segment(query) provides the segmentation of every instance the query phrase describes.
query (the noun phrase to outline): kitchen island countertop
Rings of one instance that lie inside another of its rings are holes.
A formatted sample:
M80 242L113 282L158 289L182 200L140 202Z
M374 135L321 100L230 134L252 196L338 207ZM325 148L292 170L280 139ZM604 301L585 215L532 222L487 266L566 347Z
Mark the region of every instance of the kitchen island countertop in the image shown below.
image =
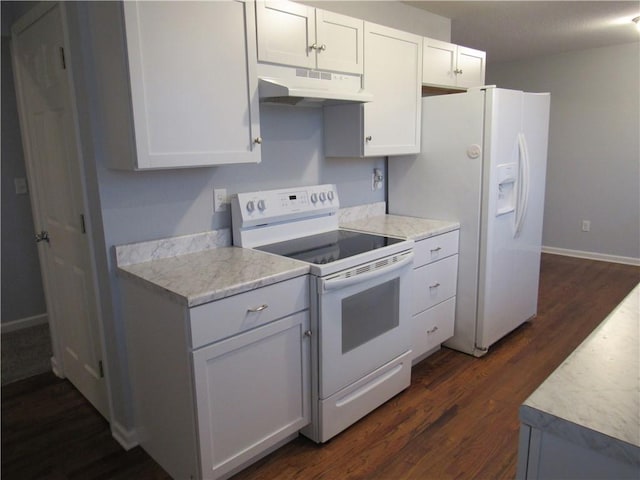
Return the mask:
M630 293L590 335L541 385L520 407L520 418L523 423L541 431L547 432L579 446L640 468L640 285Z
M353 221L348 221L340 224L340 227L345 229L390 236L401 237L416 241L422 240L437 235L449 232L460 228L460 224L456 222L426 219L421 218L386 214L368 217Z

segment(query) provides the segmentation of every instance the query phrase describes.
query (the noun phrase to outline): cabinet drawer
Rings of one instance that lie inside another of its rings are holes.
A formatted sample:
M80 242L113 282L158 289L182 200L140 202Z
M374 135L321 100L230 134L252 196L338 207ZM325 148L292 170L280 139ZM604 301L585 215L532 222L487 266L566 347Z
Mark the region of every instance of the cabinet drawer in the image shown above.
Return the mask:
M202 346L259 326L302 310L309 309L309 287L308 276L301 276L296 278L264 287L196 307L190 309L191 331L191 347L195 349Z
M437 261L458 253L458 248L459 230L454 231L432 237L416 242L414 248L415 257L414 260L414 267L416 267Z
M456 298L453 297L413 317L412 336L412 343L413 359L438 346L452 336L454 332L455 310L455 304Z
M457 269L458 255L454 255L440 261L433 263L414 269L412 273L413 277L413 296L412 313L416 314L453 296L456 295L457 277Z

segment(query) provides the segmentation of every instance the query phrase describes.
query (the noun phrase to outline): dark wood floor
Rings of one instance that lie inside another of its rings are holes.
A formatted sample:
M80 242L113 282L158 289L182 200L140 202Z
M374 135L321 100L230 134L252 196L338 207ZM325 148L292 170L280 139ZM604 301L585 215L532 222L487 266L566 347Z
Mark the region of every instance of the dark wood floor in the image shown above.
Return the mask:
M518 406L606 316L640 280L640 268L636 267L543 254L538 317L520 328L491 348L488 356L478 359L444 348L413 369L411 387L321 447L300 437L237 475L235 480L264 479L492 479L514 478L517 458ZM166 473L138 447L126 453L111 437L108 425L67 382L47 373L2 387L2 479L167 479Z

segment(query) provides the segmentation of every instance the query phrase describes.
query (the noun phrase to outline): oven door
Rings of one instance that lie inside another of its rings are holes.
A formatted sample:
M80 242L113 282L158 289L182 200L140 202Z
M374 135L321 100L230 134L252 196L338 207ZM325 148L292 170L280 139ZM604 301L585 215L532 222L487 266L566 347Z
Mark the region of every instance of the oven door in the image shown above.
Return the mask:
M319 279L318 283L319 357L319 398L325 399L402 354L410 350L410 287L409 282L414 253L410 251L397 254Z

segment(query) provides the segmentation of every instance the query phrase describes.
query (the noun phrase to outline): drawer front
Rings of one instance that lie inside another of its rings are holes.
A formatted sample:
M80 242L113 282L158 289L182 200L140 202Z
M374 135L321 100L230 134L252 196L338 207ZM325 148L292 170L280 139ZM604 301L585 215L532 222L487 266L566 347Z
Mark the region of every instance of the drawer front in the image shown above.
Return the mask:
M309 282L307 275L253 290L199 306L190 309L191 333L191 345L194 349L257 327L278 319L309 308Z
M452 337L454 332L455 310L455 302L456 298L453 297L413 317L412 336L412 344L413 358L417 358Z
M459 230L454 231L432 237L416 242L414 248L415 257L414 262L414 267L418 267L424 265L437 261L458 253Z
M413 270L412 293L413 298L412 309L413 314L419 313L455 295L456 295L457 271L458 255L454 255L440 261L417 268Z

